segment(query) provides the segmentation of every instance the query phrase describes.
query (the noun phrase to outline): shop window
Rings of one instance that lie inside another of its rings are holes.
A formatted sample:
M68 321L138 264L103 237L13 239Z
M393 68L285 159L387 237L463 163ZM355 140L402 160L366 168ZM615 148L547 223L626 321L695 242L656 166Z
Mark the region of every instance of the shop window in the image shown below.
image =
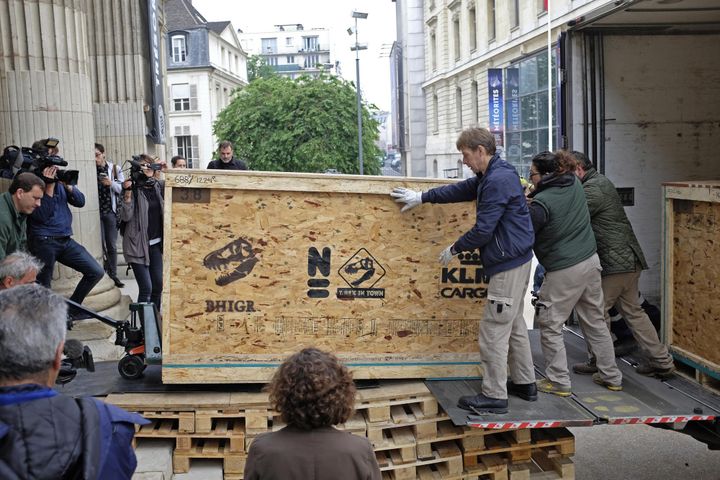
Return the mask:
M538 153L548 149L548 84L547 53L544 51L533 56L521 60L505 70L505 143L506 159L517 168L520 175L526 178L532 158ZM556 49L552 57L552 111L557 112L557 94ZM555 140L558 136L557 113L552 115L552 133ZM556 147L557 142L553 140L553 146Z

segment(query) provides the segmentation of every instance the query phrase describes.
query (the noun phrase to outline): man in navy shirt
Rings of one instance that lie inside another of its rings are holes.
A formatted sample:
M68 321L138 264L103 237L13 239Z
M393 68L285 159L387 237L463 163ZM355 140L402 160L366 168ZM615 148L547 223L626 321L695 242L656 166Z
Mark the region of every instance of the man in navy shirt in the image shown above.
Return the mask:
M520 179L514 167L501 158L496 149L495 139L492 133L482 128L471 128L462 132L455 145L462 154L464 163L475 175L461 182L446 185L421 192L399 187L390 194L399 203L404 204L401 211L406 211L423 203L450 203L474 201L476 206L475 224L453 244L448 246L440 255L439 262L446 268L457 254L479 249L485 275L489 277L486 303L479 329L480 354L484 370L481 393L461 397L457 403L460 408L476 412L501 414L508 412L508 393L528 401L537 401L534 369L527 330L523 315L523 300L529 282L534 236L530 215ZM508 365L512 379L506 382Z
M81 273L82 277L70 299L77 303L82 303L85 298L104 275L104 270L87 250L72 238L72 214L68 205L81 208L85 205L85 197L78 187L57 180L57 166L49 166L42 171L46 186L41 204L28 219L28 250L45 265L37 277L38 282L46 287L50 288L52 275L56 261Z

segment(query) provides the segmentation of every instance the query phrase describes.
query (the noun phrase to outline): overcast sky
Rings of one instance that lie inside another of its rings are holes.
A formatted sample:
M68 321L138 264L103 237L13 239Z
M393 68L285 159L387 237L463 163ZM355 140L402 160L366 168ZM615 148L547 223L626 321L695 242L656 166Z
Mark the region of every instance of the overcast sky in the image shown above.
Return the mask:
M390 110L389 50L396 37L395 14L395 3L390 0L241 0L193 0L191 4L209 21L231 21L234 27L246 32L273 31L276 24L302 23L305 28L329 28L331 37L331 51L332 61L340 60L342 77L355 82L355 53L349 50L356 38L348 35L347 28L355 25L351 14L354 9L369 14L367 19L358 21L359 44L367 44L368 50L360 51L360 84L364 99L375 104L382 110Z

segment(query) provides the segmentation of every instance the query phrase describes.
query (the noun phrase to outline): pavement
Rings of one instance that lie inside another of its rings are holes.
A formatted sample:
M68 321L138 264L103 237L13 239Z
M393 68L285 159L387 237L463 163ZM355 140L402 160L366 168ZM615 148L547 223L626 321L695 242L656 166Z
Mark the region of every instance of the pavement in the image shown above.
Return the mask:
M704 444L687 435L646 425L574 427L569 429L575 435L576 451L572 458L575 468L575 478L579 480L605 480L612 479L657 480L689 479L696 480L720 480L720 451L712 451ZM138 467L132 480L223 480L222 460L191 460L189 473L172 474L172 449L175 441L159 439L138 439L137 448ZM121 289L124 295L129 295L133 301L137 298L137 284L132 277L127 278L123 267L121 273L125 287ZM525 316L528 326L532 325L532 311L527 294Z

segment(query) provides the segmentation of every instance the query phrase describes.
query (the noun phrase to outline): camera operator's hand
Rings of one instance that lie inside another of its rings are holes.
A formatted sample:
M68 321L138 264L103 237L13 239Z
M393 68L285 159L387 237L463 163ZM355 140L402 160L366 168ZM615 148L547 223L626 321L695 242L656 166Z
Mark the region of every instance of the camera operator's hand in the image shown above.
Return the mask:
M130 203L132 199L132 181L128 179L123 182L122 185L124 197L124 201L127 203Z
M58 167L56 166L48 166L43 169L43 176L48 179L55 180L56 180L57 176Z
M54 197L54 191L58 168L57 166L49 166L44 168L42 173L44 178L43 179L45 182L45 194L50 197Z

